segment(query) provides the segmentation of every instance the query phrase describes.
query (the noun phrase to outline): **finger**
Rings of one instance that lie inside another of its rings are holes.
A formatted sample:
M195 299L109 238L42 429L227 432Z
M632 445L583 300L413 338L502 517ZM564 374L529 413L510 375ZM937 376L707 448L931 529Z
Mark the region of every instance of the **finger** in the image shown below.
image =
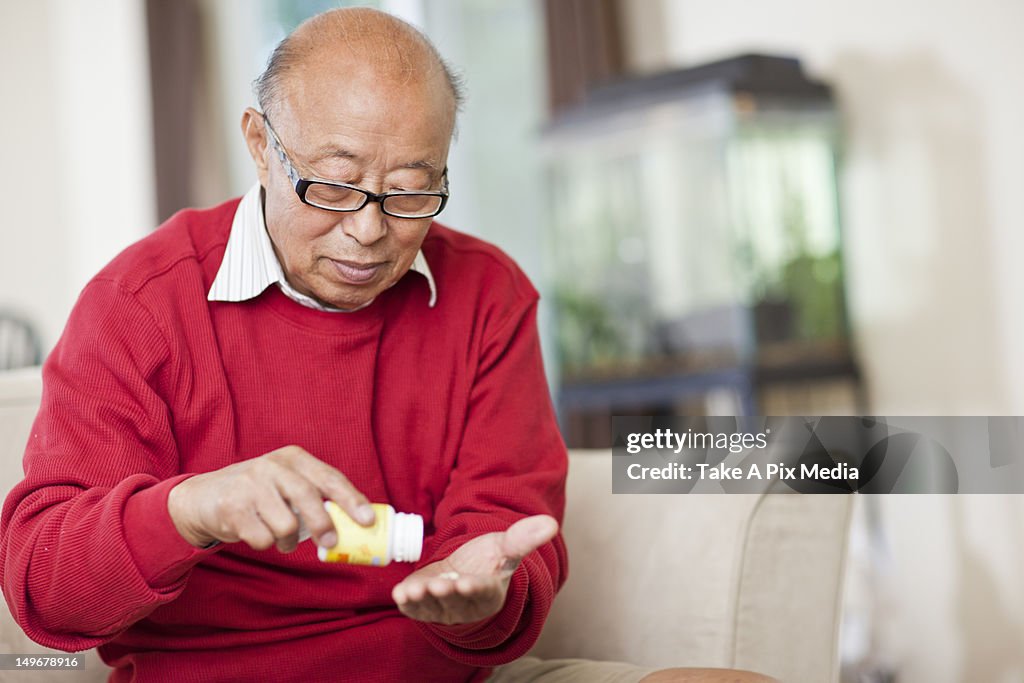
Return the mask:
M306 530L318 545L325 547L333 547L337 542L337 535L333 522L323 506L323 500L319 489L302 474L283 466L274 474L276 489L279 494L287 503L288 510L295 522L297 532L300 518Z
M280 536L282 529L272 527L272 530L277 538L275 545L279 552L284 553L292 553L302 541L309 538L309 534L305 531L301 517L298 514L297 509L289 505L288 507L294 517L296 530L283 536Z
M395 588L401 588L404 595L404 602L417 602L421 600L426 593L426 581L419 578L408 579Z
M299 543L299 535L297 534L292 534L284 538L280 538L276 541L275 546L280 553L290 553L296 550Z
M430 594L427 588L427 581L421 580L400 583L402 589L398 597L402 599L396 601L402 613L411 618L422 621L438 621L442 616L442 610L437 598ZM397 588L395 592L399 592Z
M497 587L496 581L493 577L473 576L460 576L455 582L455 589L459 595L469 598L481 595L489 592Z
M463 577L453 582L455 591L449 595L437 598L441 606L444 623L467 623L480 620L496 613L504 602L505 590L502 585L502 580L494 577Z
M292 509L281 497L276 489L258 498L256 513L274 537L277 549L281 552L287 553L291 552L296 548L298 541L299 521Z
M420 621L439 623L445 623L445 611L439 599L428 592L426 592L420 600L407 604L414 618Z
M276 540L283 539L296 534L298 530L298 520L291 508L285 501L277 488L272 483L265 487L265 491L255 492L253 497L256 513L273 534Z
M274 544L275 538L273 534L256 512L252 511L251 513L240 518L235 523L238 539L256 550L266 550Z
M461 577L455 582L456 593L447 599L450 603L456 600L462 601L459 616L462 621L472 621L492 615L499 610L504 603L508 583L507 578L502 578L490 576Z
M300 543L311 538L312 535L304 521L297 507L292 506L292 510L297 517L299 526L297 536L297 542Z
M455 572L446 572L429 577L417 576L408 578L395 586L392 591L392 597L396 603L401 604L414 600L422 599L423 595L430 593L438 597L455 594L456 590L457 580L469 581L476 586L477 577L462 577Z
M442 599L446 598L456 592L455 582L451 579L440 577L434 577L427 582L427 590L434 598Z
M511 525L501 538L500 544L502 553L506 559L506 565L503 569L514 569L518 561L537 548L553 539L558 534L558 523L553 517L546 515L536 515L522 519ZM510 568L508 560L512 561Z
M318 459L300 447L290 446L288 452L288 457L294 469L318 489L322 497L336 502L352 519L364 526L371 525L375 519L375 514L367 499L348 479L342 472Z
M392 598L399 607L408 606L411 610L422 598L422 593L419 591L410 591L410 583L404 582L395 586L392 591ZM418 594L419 598L413 599L413 593Z

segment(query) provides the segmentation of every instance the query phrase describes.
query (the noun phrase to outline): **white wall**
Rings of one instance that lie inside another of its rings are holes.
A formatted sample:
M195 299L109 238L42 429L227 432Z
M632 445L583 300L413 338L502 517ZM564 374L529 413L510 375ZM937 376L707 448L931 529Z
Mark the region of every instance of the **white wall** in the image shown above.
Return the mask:
M665 0L661 8L667 29L667 62L682 66L751 50L800 56L809 72L836 85L849 137L842 183L851 311L874 411L883 414L1024 413L1024 362L1017 350L1024 346L1024 312L1017 299L1024 290L1024 270L1016 266L1024 241L1020 225L1024 148L1024 92L1016 75L1024 64L1024 42L1018 39L1024 23L1024 3L1014 0L945 1L925 3L914 0L865 0L855 3L813 0Z
M52 53L48 48L50 8L48 3L0 3L0 26L20 28L16 31L6 28L0 43L0 92L4 92L4 106L0 107L0 129L3 133L3 162L0 166L0 204L3 208L0 221L0 307L17 309L37 321L48 340L52 340L62 322L50 316L40 317L36 309L41 302L47 302L65 315L70 303L66 292L69 275L67 266L69 247L63 240L54 239L53 232L60 225L62 213L58 204L60 193L53 193L45 182L34 182L58 170L57 113L57 95L50 83L55 68Z
M44 2L0 2L0 57L4 106L0 108L4 163L0 165L0 204L3 218L0 230L0 306L16 308L36 321L47 351L57 339L79 290L116 252L154 228L153 176L144 5L136 0L98 0L87 3L70 0L48 0Z

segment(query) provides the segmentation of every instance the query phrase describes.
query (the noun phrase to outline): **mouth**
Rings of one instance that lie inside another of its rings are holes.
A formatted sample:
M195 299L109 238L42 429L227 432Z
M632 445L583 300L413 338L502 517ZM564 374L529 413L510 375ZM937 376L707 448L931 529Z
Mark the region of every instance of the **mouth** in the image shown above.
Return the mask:
M386 262L363 262L329 259L336 272L343 281L349 284L363 284L372 280L384 266Z

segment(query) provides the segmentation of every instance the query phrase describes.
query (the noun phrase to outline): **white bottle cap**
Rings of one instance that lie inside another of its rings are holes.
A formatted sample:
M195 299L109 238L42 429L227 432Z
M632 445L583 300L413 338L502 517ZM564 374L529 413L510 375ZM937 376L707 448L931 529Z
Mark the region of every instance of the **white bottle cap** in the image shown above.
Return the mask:
M424 530L423 517L413 513L395 513L393 520L392 540L393 560L400 562L416 562L421 558Z

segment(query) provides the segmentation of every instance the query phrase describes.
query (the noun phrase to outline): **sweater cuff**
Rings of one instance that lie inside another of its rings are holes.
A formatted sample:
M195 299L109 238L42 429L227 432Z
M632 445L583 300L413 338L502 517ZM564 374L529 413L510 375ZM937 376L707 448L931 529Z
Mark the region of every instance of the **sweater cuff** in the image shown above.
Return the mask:
M174 587L195 564L216 551L218 545L202 549L194 547L179 534L168 511L167 500L171 489L194 474L184 474L165 480L131 495L125 507L122 520L126 542L140 573L152 588L159 590Z

